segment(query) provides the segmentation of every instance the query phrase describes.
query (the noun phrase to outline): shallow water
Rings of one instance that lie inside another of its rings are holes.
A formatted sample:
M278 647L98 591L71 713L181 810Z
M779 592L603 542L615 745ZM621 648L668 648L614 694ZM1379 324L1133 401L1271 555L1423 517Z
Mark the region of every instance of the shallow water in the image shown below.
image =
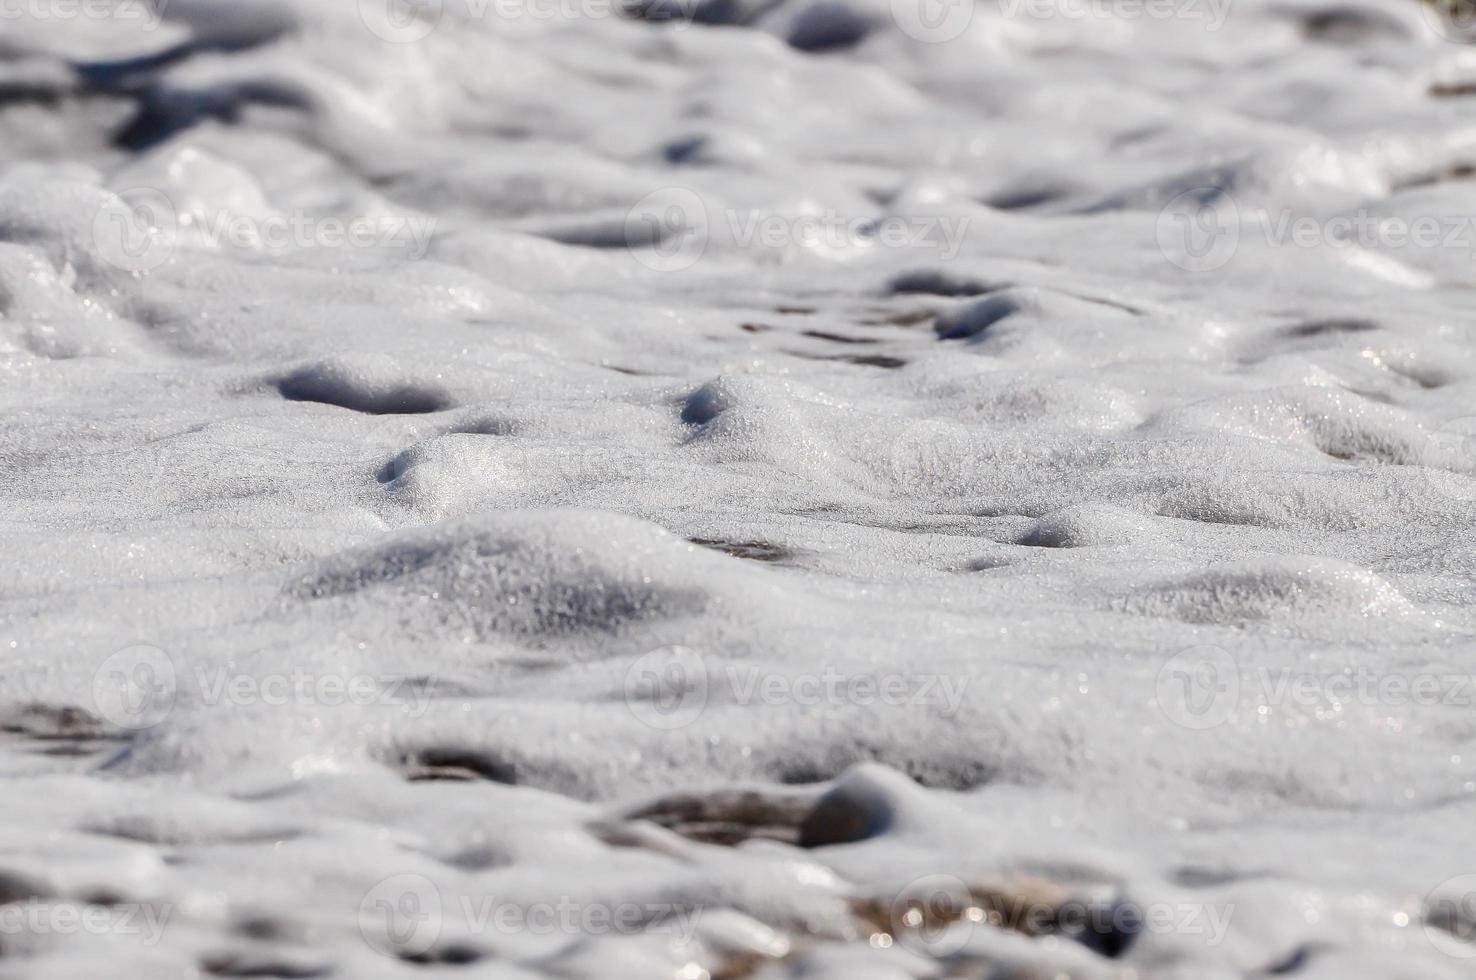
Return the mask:
M1476 975L1476 620L1475 59L1455 28L1416 3L1205 0L653 4L639 20L593 0L328 1L29 3L0 7L0 480L6 560L0 563L0 977L256 976L733 977L1444 978Z

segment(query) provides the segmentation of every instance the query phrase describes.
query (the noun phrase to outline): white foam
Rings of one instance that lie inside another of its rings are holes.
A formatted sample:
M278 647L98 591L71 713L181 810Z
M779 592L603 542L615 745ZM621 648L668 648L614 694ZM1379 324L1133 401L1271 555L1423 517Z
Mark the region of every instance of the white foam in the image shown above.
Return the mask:
M1056 976L1152 978L1470 976L1468 831L1476 804L1473 380L1470 60L1414 2L1130 5L1003 3L914 10L905 2L655 5L644 22L599 5L196 0L151 6L122 0L103 18L33 3L0 22L0 528L0 755L8 782L0 835L0 970L29 977L408 976L464 967L497 976ZM951 898L1162 916L1158 926L1025 929L904 915L928 888ZM803 814L825 811L824 847L800 847Z

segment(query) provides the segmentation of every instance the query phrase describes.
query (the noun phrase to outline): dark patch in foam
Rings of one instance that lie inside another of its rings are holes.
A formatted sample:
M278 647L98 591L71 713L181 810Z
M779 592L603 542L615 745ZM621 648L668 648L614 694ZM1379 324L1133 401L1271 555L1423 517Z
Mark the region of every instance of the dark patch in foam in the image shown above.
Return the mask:
M840 362L875 368L892 369L903 367L909 362L905 359L882 355L823 355L802 351L785 351L790 355L808 360Z
M538 233L547 239L565 245L604 250L634 249L658 246L672 238L683 233L683 229L675 227L667 228L660 227L654 222L592 220L587 222L546 229Z
M1154 516L1189 521L1203 524L1233 527L1254 527L1273 528L1277 526L1267 514L1255 511L1245 501L1193 498L1167 502L1154 511Z
M1336 438L1324 438L1319 435L1315 440L1317 447L1324 455L1342 462L1374 462L1387 465L1399 465L1406 462L1406 456L1401 447L1388 445L1378 434L1362 431L1339 433Z
M0 869L0 904L8 904L50 899L58 897L38 880L22 872L4 869Z
M1193 866L1185 866L1176 870L1172 876L1176 883L1192 888L1218 887L1238 880L1243 876L1235 872L1225 871Z
M1280 961L1272 965L1265 970L1265 974L1269 976L1282 976L1299 972L1308 965L1317 953L1318 949L1308 943L1298 947Z
M269 941L302 941L303 930L300 924L294 921L265 914L243 916L235 925L232 930L235 934L250 939Z
M1071 193L1071 189L1058 185L1029 185L1000 191L985 198L983 202L987 206L999 211L1028 211L1063 199Z
M1038 523L1014 541L1018 546L1054 549L1067 549L1082 546L1072 533L1073 529L1058 524Z
M928 893L858 897L851 900L852 912L875 931L905 936L915 928L932 937L980 909L991 925L1028 936L1069 938L1107 958L1121 957L1142 930L1142 917L1130 903L1082 896L1046 879L1023 875L1010 881L968 884L958 880L959 889L934 890Z
M160 846L213 846L270 845L299 839L304 835L301 831L284 828L250 832L215 834L209 834L191 830L184 830L168 824L155 821L146 816L124 816L107 823L92 824L84 827L87 832L100 836Z
M701 162L701 152L709 142L707 136L695 135L674 141L666 145L662 151L663 158L669 163L676 165L691 164Z
M1147 313L1143 308L1114 298L1097 295L1089 295L1065 290L1063 294L1088 302L1115 309L1133 316L1143 316Z
M408 752L398 762L408 781L466 781L483 780L515 786L520 782L518 768L514 763L487 753L451 746L438 746Z
M709 385L704 385L689 396L684 403L680 418L685 425L705 425L718 417L726 407L722 396Z
M802 332L802 336L833 342L846 344L867 345L879 343L876 338L869 338L855 337L818 330L807 330Z
M1439 171L1430 172L1412 177L1394 185L1393 190L1398 191L1427 187L1451 181L1465 181L1476 177L1476 165L1461 163ZM1468 94L1465 90L1466 86L1460 86L1438 91L1432 87L1431 94L1441 98ZM1469 94L1476 94L1476 83L1472 83Z
M949 297L966 297L982 295L1004 288L1004 284L991 284L977 279L961 276L935 269L921 269L903 273L894 278L887 289L892 295L912 295L919 294Z
M1376 330L1380 327L1376 322L1365 318L1347 317L1308 321L1283 329L1284 336L1300 339L1323 336L1366 332Z
M753 541L745 542L736 542L719 539L689 538L689 542L696 545L718 551L733 557L762 562L779 562L791 557L793 553L780 546L764 542Z
M856 320L858 324L866 326L896 326L909 327L935 319L936 313L930 310L915 309L898 311L877 316Z
M510 866L514 862L510 856L487 847L475 847L453 853L441 859L444 864L464 871L477 872Z
M48 83L17 79L11 79L0 83L0 107L19 105L31 105L55 110L74 94L71 90Z
M403 961L422 966L462 966L474 963L484 958L487 954L483 951L468 944L460 943L452 943L442 946L438 946L420 953L406 953L399 956Z
M996 569L1012 567L1014 563L1004 558L991 556L972 559L968 560L959 570L965 573L985 572Z
M1389 405L1394 405L1396 401L1390 396L1381 392L1352 387L1344 385L1343 390L1347 391L1359 397L1382 404Z
M1428 90L1428 94L1436 98L1458 98L1476 95L1476 82L1463 82L1445 83L1437 82L1431 84ZM1470 168L1465 168L1468 172L1469 173Z
M128 740L128 733L110 726L83 709L72 706L57 706L34 703L22 706L0 717L0 731L17 738L22 743L16 747L24 752L59 760L82 760L117 751L118 745Z
M149 54L134 57L104 61L74 63L70 66L80 84L91 90L116 94L125 93L136 94L147 91L151 84L151 76L190 57L200 49L193 43L187 42L170 46Z
M1072 915L1057 922L1061 934L1110 959L1120 958L1133 945L1144 926L1141 913L1134 904L1125 902L1097 905L1101 912L1081 917L1086 920L1078 923Z
M374 601L396 603L406 614L453 622L483 637L508 634L545 639L593 632L608 633L636 623L701 614L711 603L711 593L697 585L657 584L612 554L586 550L582 566L576 571L557 559L565 550L549 548L543 540L507 529L464 522L403 532L388 539L325 558L290 583L286 593L293 599L318 602L376 593ZM434 601L401 605L412 596L422 595L433 591Z
M813 848L858 842L881 834L890 826L893 817L887 802L870 795L851 792L849 787L840 785L823 795L806 815L799 828L799 846Z
M410 458L409 451L398 453L382 465L375 475L376 482L383 485L391 484L400 478L409 468L408 463Z
M701 794L681 794L663 798L625 814L627 819L649 821L690 839L718 845L732 846L754 838L799 843L801 825L810 807L810 799L767 792L730 790Z
M965 339L982 334L995 324L1019 312L1023 307L1017 298L1008 295L987 298L958 311L956 315L945 320L941 319L934 327L939 337L944 340Z
M37 702L23 705L0 718L0 731L46 741L60 741L64 742L121 739L125 734L83 708L64 705L51 705Z
M820 2L801 9L791 24L786 39L792 48L810 53L821 53L854 47L867 37L876 26L875 22L841 2Z
M1309 40L1343 46L1354 46L1380 40L1404 40L1409 36L1404 24L1389 14L1365 6L1337 5L1306 12L1292 12L1291 16L1299 18L1303 36Z
M277 381L276 386L280 394L288 400L326 404L373 415L410 414L425 414L445 410L453 404L448 396L427 386L405 383L384 387L372 386L327 368L313 366L296 370Z
M331 965L307 960L294 961L278 951L266 950L239 950L209 954L201 961L201 969L210 976L232 978L278 978L282 980L305 980L312 978L328 976L332 971Z
M621 13L627 17L660 24L673 21L695 23L713 26L745 26L752 23L758 16L779 5L780 0L763 0L759 2L744 2L740 0L632 0L620 6Z
M904 359L881 355L855 355L837 358L856 365L874 367L885 369L896 369L904 366L909 362Z
M147 150L208 120L234 125L248 106L257 105L302 110L310 109L310 105L302 94L282 84L270 82L246 82L234 86L204 90L176 89L150 83L134 94L138 101L138 107L134 115L112 139L116 147L137 152Z
M1424 389L1437 389L1451 382L1451 378L1442 371L1440 367L1428 364L1418 366L1397 364L1386 361L1382 364L1389 373L1413 383Z
M299 16L285 5L262 4L221 5L210 24L194 25L195 37L148 54L128 58L89 62L72 62L70 67L85 92L131 96L139 101L136 115L114 139L116 146L140 151L155 145L207 119L234 121L243 106L250 102L306 108L302 95L268 82L244 82L219 88L196 90L170 89L158 80L165 72L199 54L236 53L266 45L285 37L299 26ZM168 15L162 2L158 14Z
M797 759L786 759L770 770L775 780L786 785L802 785L834 780L857 763L875 761L897 768L918 784L927 788L968 791L993 781L999 774L994 767L978 759L951 753L925 758L896 758L896 754L865 746L837 746L820 756Z
M1476 934L1476 909L1471 906L1468 892L1458 898L1452 895L1432 896L1426 903L1423 913L1423 921L1427 929L1432 928L1441 930L1461 941L1469 941L1470 937Z

